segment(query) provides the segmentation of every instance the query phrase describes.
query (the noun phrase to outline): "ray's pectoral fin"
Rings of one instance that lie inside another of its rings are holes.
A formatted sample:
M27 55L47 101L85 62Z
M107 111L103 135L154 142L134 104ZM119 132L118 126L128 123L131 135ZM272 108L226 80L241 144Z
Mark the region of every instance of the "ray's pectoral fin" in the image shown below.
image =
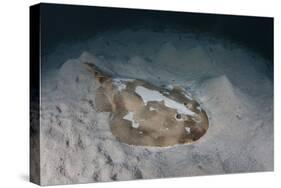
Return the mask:
M84 62L86 63L83 63L88 71L89 71L94 74L95 77L97 81L101 84L107 80L110 79L110 76L105 73L92 63Z
M97 90L95 98L95 106L97 111L102 112L112 112L113 108L112 109L112 104L110 99L106 93L106 88L111 85L107 83L109 82L104 82L111 79L111 77L105 73L92 63L84 62L86 63L83 63L88 71L92 73L95 77L96 81L100 84L101 84L101 87Z
M108 96L106 96L104 92L105 92L103 88L99 88L96 93L95 99L96 109L99 112L112 112L112 105L109 99L108 100Z

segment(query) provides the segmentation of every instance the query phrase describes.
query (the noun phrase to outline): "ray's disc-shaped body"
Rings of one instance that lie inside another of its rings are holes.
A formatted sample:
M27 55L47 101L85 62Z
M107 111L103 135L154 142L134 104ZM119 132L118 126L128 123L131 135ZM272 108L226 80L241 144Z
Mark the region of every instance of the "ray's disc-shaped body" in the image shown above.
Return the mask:
M202 137L207 131L209 124L208 118L206 113L194 99L182 88L170 86L162 88L153 85L143 80L130 79L112 78L99 70L92 64L86 64L86 66L95 76L100 85L96 95L95 102L97 110L103 112L111 112L110 124L112 133L119 141L132 145L165 147L173 145L191 143Z

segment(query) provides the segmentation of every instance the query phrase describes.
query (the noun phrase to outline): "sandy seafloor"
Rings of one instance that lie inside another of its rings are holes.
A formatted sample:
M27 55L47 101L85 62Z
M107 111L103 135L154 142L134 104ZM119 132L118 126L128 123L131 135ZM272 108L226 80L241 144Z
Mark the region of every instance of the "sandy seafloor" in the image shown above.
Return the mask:
M264 171L273 171L273 96L272 63L250 49L232 41L208 35L199 35L191 32L181 33L173 31L158 32L140 29L136 30L127 30L105 32L85 41L61 44L51 52L42 57L41 116L40 144L41 152L41 184L45 185L140 179L219 174ZM112 134L109 125L109 113L95 111L95 93L99 85L95 81L93 75L86 70L82 63L87 61L95 63L100 67L111 72L113 76L127 78L143 79L156 85L175 84L185 87L207 112L210 123L209 129L203 137L193 144L162 148L133 146L118 142Z

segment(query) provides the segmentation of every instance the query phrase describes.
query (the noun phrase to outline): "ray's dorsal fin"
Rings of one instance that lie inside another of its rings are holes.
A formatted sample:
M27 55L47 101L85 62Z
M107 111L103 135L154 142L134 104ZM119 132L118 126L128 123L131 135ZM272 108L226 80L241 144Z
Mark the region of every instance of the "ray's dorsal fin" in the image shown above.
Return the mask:
M107 80L111 78L111 76L105 73L100 69L92 63L86 62L82 63L84 64L87 70L94 74L95 77L97 81L101 84Z

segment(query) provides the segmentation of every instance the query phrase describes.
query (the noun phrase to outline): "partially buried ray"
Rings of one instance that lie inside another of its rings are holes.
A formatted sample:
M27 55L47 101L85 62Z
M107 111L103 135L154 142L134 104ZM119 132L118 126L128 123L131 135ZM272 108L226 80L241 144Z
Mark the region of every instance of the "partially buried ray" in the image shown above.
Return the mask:
M143 80L131 79L113 78L109 75L104 73L91 63L84 63L88 70L92 72L100 86L96 94L95 103L97 110L101 112L111 112L110 124L112 133L119 141L132 145L165 147L173 145L191 143L199 139L206 133L209 124L206 112L200 107L199 103L192 98L183 88L179 87L169 86L161 88L153 85Z

